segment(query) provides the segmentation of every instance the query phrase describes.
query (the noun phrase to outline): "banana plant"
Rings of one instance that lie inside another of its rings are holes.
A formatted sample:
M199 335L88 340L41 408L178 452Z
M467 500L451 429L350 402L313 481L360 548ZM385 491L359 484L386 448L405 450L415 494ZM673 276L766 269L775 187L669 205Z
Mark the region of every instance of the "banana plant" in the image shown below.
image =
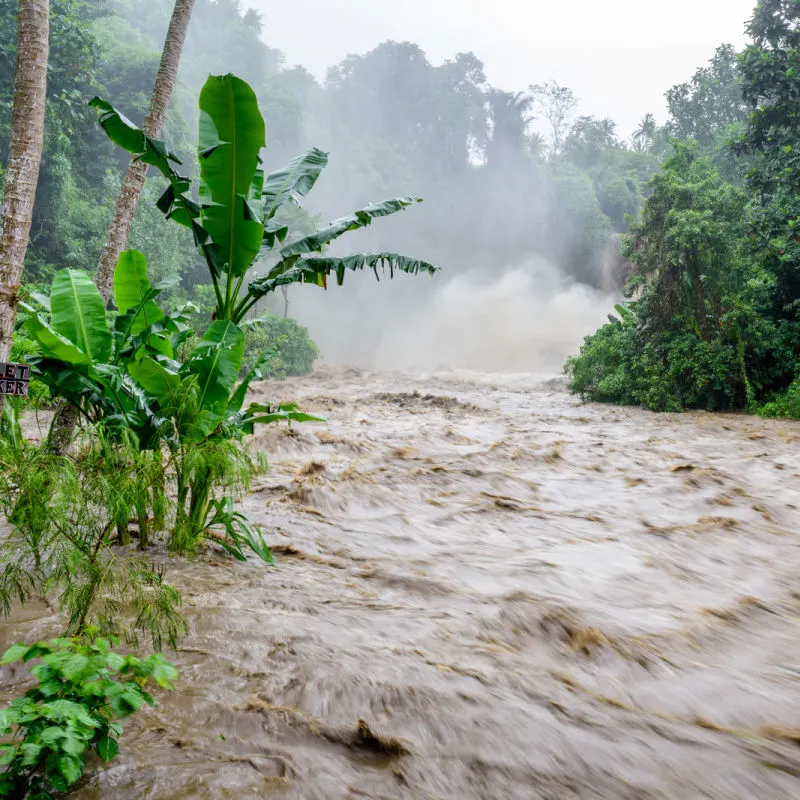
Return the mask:
M108 102L95 96L90 103L98 112L99 122L111 140L143 162L156 167L170 183L157 204L166 217L190 229L208 267L217 302L215 319L239 324L259 299L279 287L295 283L312 283L325 288L329 274L335 274L340 285L347 270L370 269L378 276L378 270L433 274L439 268L425 261L387 252L336 258L320 255L326 246L346 233L370 225L374 219L389 216L421 201L418 197L399 197L371 204L312 233L287 243L290 231L280 211L295 205L312 189L328 161L328 154L315 148L293 159L289 164L265 177L260 154L265 145L265 126L254 92L246 82L230 74L209 77L199 96L200 117L198 147L199 177L195 193L191 181L177 171L181 163L162 141L149 137ZM267 258L274 263L266 275L245 283L252 265Z
M35 305L20 303L23 314L21 323L39 347L39 354L28 358L37 377L50 388L52 394L67 399L89 423L104 423L108 430L121 429L134 431L145 449L158 446L158 431L162 422L127 367L147 356L172 360L176 349L191 333L188 323L189 305L168 317L155 302L160 293L175 282L169 279L153 286L147 277L144 257L136 251L124 251L120 256L114 277L114 288L118 311L110 325L100 295L89 274L67 268L56 273L49 296L38 293L31 295Z
M230 320L215 320L183 363L176 358L177 347L193 333L187 323L190 306L168 315L155 302L168 283L150 284L144 255L130 249L121 254L114 274L114 297L118 312L106 314L100 293L87 273L66 269L55 274L50 295L34 295L36 305L20 304L24 315L21 323L39 345L39 354L28 358L34 374L49 387L52 393L71 402L88 422L101 426L104 438L119 444L130 443L131 435L140 451L151 451L164 473L174 480L177 503L171 541L175 549L193 550L211 527L223 525L228 535L219 542L239 558L243 542L261 556L268 551L258 531L233 510L230 497L217 497L220 486L233 483L252 466L248 454L237 443L260 423L318 420L290 406L271 407L255 402L243 410L246 393L252 379L260 377L260 363L237 385L244 354L244 333ZM144 514L139 509L140 533L145 537ZM168 453L168 462L162 465L161 453Z

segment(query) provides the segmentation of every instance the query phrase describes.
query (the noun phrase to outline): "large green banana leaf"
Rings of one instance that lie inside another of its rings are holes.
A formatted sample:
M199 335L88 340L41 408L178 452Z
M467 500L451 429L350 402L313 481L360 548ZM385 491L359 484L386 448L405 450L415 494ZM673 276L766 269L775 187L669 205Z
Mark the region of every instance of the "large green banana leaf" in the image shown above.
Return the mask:
M172 165L181 163L177 157L167 149L163 142L148 136L110 103L102 98L94 97L88 104L97 110L99 124L113 142L145 163L156 167L171 183L158 201L157 206L167 217L192 230L198 247L204 248L208 243L208 236L203 231L198 222L200 207L187 194L190 188L189 179L177 173Z
M307 152L295 158L282 168L269 174L264 184L263 193L265 221L273 218L276 213L283 204L300 196L305 196L313 187L328 162L328 154L316 148L313 148Z
M260 248L264 230L262 215L263 172L259 169L260 151L265 145L265 124L259 110L255 94L245 81L230 75L209 77L200 94L199 144L201 223L219 249L220 257L231 275L240 276L250 267Z
M50 388L53 395L65 398L79 408L86 398L98 392L95 382L86 374L86 370L75 369L72 364L66 363L58 359L51 359L47 355L37 356L28 356L27 360L36 371L37 378Z
M327 227L288 245L281 249L281 255L284 259L289 256L322 250L324 246L348 232L370 225L373 219L390 215L396 213L417 202L422 202L421 198L400 197L386 200L380 203L372 204L351 214L334 221Z
M127 330L128 335L137 335L164 317L164 313L157 305L154 299L160 292L160 288L154 290L147 275L147 262L143 254L134 250L124 250L120 254L114 274L114 296L117 307L121 315L132 314L130 325Z
M112 335L106 322L104 304L98 289L87 273L70 269L64 269L57 272L54 278L50 295L51 311L51 324L54 330L60 334L89 356L92 362L99 363L107 362L111 353Z
M20 303L20 308L26 312L27 316L22 324L27 330L33 339L39 342L44 355L72 365L86 365L91 363L91 357L53 329L32 307L25 303Z
M254 299L258 299L282 286L297 283L312 283L325 287L327 283L327 276L336 273L338 285L342 285L346 271L371 269L378 279L378 269L389 272L390 277L394 277L394 272L399 271L411 274L423 272L434 274L440 268L426 261L388 252L381 253L360 254L344 257L308 257L300 259L287 268L284 262L277 265L269 274L250 283L248 289L249 296Z
M166 397L179 388L181 382L180 375L170 370L150 357L147 356L139 360L130 362L127 367L130 374L137 383L148 393L159 399Z
M111 105L108 101L95 97L89 101L89 106L95 108L98 112L99 123L113 142L125 150L139 158L143 162L156 167L169 178L165 171L172 171L166 162L171 161L177 164L181 163L177 157L167 149L162 141L148 136L132 122Z
M198 407L202 410L209 410L220 414L224 413L242 365L245 345L245 336L242 330L234 323L228 320L216 320L211 324L202 338L181 369L182 375L195 375L198 385Z

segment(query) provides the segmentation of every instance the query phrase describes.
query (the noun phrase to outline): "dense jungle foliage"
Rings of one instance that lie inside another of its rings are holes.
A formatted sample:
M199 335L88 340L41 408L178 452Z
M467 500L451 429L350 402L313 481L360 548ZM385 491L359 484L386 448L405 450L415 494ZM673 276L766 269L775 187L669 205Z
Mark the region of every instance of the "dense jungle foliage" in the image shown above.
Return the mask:
M797 380L800 351L800 2L796 0L761 0L748 27L753 42L737 56L727 47L687 85L669 92L673 153L650 183L645 209L624 238L623 253L636 267L626 291L629 301L617 307L618 315L586 340L579 354L566 363L572 390L596 401L642 405L654 410L679 411L689 407L716 410L745 408L765 415L800 417L800 385Z

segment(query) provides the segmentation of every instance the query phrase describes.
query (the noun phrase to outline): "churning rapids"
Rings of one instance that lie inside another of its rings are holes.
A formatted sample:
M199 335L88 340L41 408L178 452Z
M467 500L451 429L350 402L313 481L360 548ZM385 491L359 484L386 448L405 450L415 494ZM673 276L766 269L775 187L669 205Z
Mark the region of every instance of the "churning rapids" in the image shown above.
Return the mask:
M103 770L95 761L74 796L83 800L216 800L220 798L487 800L602 798L617 800L798 798L800 794L800 447L800 425L732 415L665 415L580 403L566 393L560 378L439 371L425 376L330 370L282 384L260 384L253 393L263 400L291 400L326 417L326 423L262 430L254 444L270 453L272 470L253 487L243 506L268 534L280 568L239 564L212 554L193 562L167 561L168 577L182 589L191 632L178 650L179 688L128 723L119 759ZM27 608L0 630L0 645L56 634L59 624L42 609ZM0 701L19 688L4 686Z

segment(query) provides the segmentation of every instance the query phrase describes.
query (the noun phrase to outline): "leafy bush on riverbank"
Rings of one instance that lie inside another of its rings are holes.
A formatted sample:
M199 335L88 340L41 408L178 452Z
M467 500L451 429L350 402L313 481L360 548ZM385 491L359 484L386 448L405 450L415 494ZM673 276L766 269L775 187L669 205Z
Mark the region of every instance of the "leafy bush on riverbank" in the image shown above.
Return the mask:
M0 775L0 798L46 800L67 791L84 773L86 752L93 751L107 764L118 754L122 726L118 721L130 716L145 704L155 705L155 701L145 688L150 680L164 689L171 689L178 672L162 655L150 655L140 659L115 653L109 640L101 638L89 643L71 639L57 639L32 645L18 644L7 650L0 661L2 665L39 660L31 669L37 684L0 712L0 764L6 768Z
M797 377L800 354L800 71L795 66L800 55L800 6L765 0L758 7L749 28L755 42L739 57L736 81L727 89L750 109L749 120L737 125L736 114L726 116L720 83L709 82L703 102L694 108L695 129L717 130L711 143L674 140L675 153L651 182L644 211L625 239L623 252L637 270L625 293L632 301L618 308L620 315L584 341L580 353L565 364L572 390L591 400L643 406L658 411L747 409L764 415L800 418Z
M266 313L249 322L242 369L249 372L263 358L260 370L265 379L278 379L309 374L321 354L306 328L290 317L280 317ZM198 311L191 317L194 327L200 331L210 322L216 303L213 287L209 285L197 285L192 300ZM269 359L264 359L265 354L270 354Z

